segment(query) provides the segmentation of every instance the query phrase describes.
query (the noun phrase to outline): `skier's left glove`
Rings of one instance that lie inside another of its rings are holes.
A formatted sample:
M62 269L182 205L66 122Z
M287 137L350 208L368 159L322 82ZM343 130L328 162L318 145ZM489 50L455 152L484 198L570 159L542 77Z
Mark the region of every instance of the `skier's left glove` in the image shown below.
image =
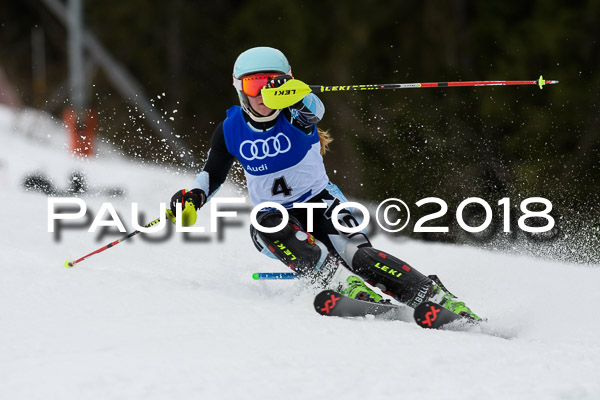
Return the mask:
M167 217L171 222L176 223L176 207L177 203L182 203L181 224L183 226L190 226L195 224L197 217L197 211L205 204L207 196L202 189L193 189L189 190L183 189L177 192L172 196L170 204L170 209L167 210Z
M284 75L279 75L273 78L268 82L267 83L267 88L276 88L281 86L285 83L293 78L292 76L287 74L282 74Z

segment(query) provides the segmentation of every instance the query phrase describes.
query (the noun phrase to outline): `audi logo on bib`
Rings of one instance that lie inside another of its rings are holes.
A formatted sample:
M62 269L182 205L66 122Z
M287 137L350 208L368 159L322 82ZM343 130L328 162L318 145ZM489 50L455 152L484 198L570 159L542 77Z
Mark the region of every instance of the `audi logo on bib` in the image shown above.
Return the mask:
M291 148L291 142L288 137L282 133L278 133L276 136L265 139L258 139L253 141L249 140L245 140L240 144L239 151L240 155L245 159L249 161L254 160L261 160L270 157L274 157L280 154L288 152Z

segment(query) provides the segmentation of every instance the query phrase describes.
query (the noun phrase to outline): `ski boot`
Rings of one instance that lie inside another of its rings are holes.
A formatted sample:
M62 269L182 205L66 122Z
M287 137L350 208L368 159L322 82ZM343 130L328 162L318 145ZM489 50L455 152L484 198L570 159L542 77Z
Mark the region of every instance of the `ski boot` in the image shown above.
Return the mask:
M348 297L360 300L378 303L383 302L383 298L375 292L368 287L359 277L353 275L346 279L347 287L343 288L340 292Z
M475 320L480 320L481 318L473 312L466 306L464 302L458 300L453 294L448 291L436 275L427 276L434 282L428 300L438 304L444 308L456 314Z
M382 296L376 293L372 288L367 285L363 279L352 272L338 259L334 257L330 257L335 261L330 266L330 272L325 279L321 280L321 287L333 290L348 297L364 301L379 303L389 303L389 300L384 300Z

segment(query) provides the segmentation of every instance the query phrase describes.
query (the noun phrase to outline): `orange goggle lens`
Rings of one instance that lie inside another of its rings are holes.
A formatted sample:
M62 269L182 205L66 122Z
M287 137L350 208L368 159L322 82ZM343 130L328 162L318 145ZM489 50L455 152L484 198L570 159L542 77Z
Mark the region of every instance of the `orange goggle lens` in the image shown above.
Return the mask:
M242 92L249 96L254 97L259 95L262 88L266 87L268 82L275 77L280 75L280 73L270 74L260 73L246 76L241 79L242 83Z

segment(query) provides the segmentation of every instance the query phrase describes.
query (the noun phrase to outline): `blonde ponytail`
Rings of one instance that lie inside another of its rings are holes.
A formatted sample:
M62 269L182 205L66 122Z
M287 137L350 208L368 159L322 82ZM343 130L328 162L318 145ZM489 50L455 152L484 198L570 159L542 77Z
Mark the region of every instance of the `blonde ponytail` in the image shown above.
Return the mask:
M318 133L321 147L320 153L323 155L329 150L329 145L333 140L333 139L329 133L329 130L323 130L319 128L317 128Z

